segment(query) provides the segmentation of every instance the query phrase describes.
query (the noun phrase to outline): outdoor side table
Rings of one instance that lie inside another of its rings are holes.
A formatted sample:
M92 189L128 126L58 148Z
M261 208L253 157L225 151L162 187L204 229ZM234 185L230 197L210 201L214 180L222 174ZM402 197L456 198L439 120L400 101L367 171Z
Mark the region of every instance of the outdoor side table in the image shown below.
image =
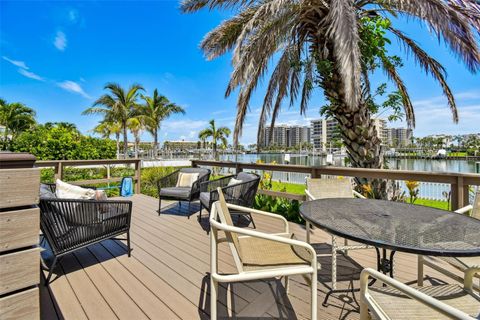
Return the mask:
M393 278L393 255L398 251L420 255L458 257L480 256L480 221L465 215L439 209L400 202L370 199L344 198L330 198L304 202L300 208L300 215L314 226L336 236L374 246L377 253L377 269L385 274L389 273ZM337 292L349 292L353 290L330 290L323 304L325 304L331 294ZM391 250L390 255L387 257L387 250Z

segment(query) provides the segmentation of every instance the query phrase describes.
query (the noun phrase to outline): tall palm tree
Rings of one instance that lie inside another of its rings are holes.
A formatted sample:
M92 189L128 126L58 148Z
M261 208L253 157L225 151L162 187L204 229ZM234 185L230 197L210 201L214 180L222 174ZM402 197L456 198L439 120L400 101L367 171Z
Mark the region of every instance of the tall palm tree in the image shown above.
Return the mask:
M103 95L94 102L93 106L85 110L82 114L86 115L91 114L101 114L110 121L118 121L121 125L124 141L123 140L124 158L127 158L128 144L127 120L134 115L138 97L139 97L139 91L144 90L142 86L138 84L131 85L128 90L126 90L116 83L109 83L105 85L104 89L109 90L109 93Z
M204 141L209 138L212 138L212 142L211 142L213 150L213 155L214 159L217 159L217 151L218 141L222 142L222 146L226 147L228 143L227 139L231 132L229 128L225 127L221 127L217 128L214 119L209 121L209 127L206 128L199 132L199 139Z
M117 122L110 121L106 120L102 120L92 131L98 134L103 138L110 138L111 134L115 136L116 144L116 158L120 160L120 135L122 130L121 125Z
M416 64L439 83L448 102L454 122L458 121L455 99L446 81L446 73L444 67L402 31L394 27L392 17L406 17L421 21L463 61L471 72L477 72L480 67L480 55L477 41L480 30L480 4L474 0L276 0L250 1L223 0L184 0L181 7L184 12L194 12L203 8L237 10L237 14L208 33L200 45L208 59L213 59L233 50L233 70L226 92L226 97L239 87L234 143L238 142L249 106L251 96L263 76L271 74L263 103L259 124L259 137L266 119L270 117L273 125L285 100L291 105L300 99L300 113L305 114L312 92L318 88L322 90L328 104L328 114L338 121L351 162L354 167L379 168L383 166L382 148L372 119L373 105L369 79L374 70L381 69L393 83L399 91L407 122L413 128L415 124L414 108L407 89L398 71L402 64L400 58L389 54L387 36L396 38L410 57L414 58ZM273 72L267 71L273 61Z
M128 128L133 135L134 137L134 148L135 158L138 158L139 154L138 150L140 142L140 138L143 128L144 130L144 125L140 118L138 117L133 117L129 119L128 118L127 124Z
M157 155L158 147L158 134L162 121L174 114L185 114L185 110L181 107L172 102L170 102L168 98L164 96L159 94L157 89L155 89L151 97L142 95L142 99L146 102L141 106L139 108L139 113L141 118L144 123L147 130L154 138L154 144L153 149L154 157L158 156Z
M0 125L4 126L2 149L6 150L8 146L8 137L11 136L12 140L21 132L29 129L36 123L35 118L35 111L21 103L10 103L0 98Z

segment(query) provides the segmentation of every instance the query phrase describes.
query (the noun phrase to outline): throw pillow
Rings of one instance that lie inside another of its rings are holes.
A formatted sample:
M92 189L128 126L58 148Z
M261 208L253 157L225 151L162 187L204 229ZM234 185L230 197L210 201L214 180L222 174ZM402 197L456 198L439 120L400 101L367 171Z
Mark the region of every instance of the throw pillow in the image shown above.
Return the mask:
M238 179L232 178L231 178L228 184L228 186L234 185L237 184L244 182L243 181Z
M226 192L235 199L239 199L241 196L242 189L241 187L235 188L237 187L234 187L229 189L231 190ZM242 180L231 178L227 186L232 186L243 182Z
M92 189L84 188L64 182L57 178L56 183L56 195L58 198L79 199L95 199L96 192Z
M198 181L199 173L188 173L180 172L178 178L177 182L176 187L187 187L191 188L193 184L197 179Z

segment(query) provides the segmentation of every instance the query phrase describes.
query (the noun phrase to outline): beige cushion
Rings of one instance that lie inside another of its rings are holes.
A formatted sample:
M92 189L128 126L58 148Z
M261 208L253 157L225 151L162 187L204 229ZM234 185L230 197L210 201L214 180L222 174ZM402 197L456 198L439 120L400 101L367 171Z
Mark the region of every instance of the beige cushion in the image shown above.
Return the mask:
M228 184L228 186L229 186L241 183L244 181L236 179L235 178L231 178Z
M234 187L233 190L234 191L230 193L230 197L231 196L235 199L236 199L240 198L242 190L242 188L241 187L237 188ZM228 184L228 186L230 186L238 184L243 182L243 181L238 179L232 178L231 178Z
M95 200L108 200L108 198L106 192L103 190L96 190L95 195Z
M95 190L81 187L64 182L57 178L56 183L56 195L58 198L79 199L95 199L96 194Z
M176 187L189 187L191 188L194 182L198 179L199 175L199 173L186 173L180 172L178 178L177 182Z

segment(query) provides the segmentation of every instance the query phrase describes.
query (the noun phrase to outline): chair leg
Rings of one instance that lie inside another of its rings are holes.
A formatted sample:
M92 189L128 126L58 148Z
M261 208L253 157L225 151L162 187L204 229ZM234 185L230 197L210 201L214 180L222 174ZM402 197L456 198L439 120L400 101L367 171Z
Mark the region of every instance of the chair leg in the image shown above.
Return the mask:
M200 201L200 210L197 220L198 218L199 223L201 221L203 208L203 205Z
M161 211L161 200L159 197L159 205L158 214L160 217Z
M191 201L189 201L188 204L188 219L190 219L190 209Z
M210 276L210 319L212 320L216 320L217 318L217 305L218 287L218 283L214 280L212 276Z
M131 246L130 235L130 231L128 231L127 234L127 243L128 257L131 257Z
M364 299L361 295L359 303L360 309L360 320L369 320L371 319L369 313L368 306L364 301Z
M423 286L424 270L424 266L423 257L422 255L418 255L417 258L417 285L419 286Z
M250 220L254 229L256 229L256 226L252 216L251 213L248 213Z
M45 282L45 286L48 286L52 275L53 273L53 271L57 263L58 259L59 258L55 257L51 266L50 266L48 275Z
M307 220L306 222L306 242L309 243L310 243L310 224Z
M316 270L312 273L311 280L311 318L312 320L316 320L317 318L317 298L318 300L317 293L317 270Z
M336 290L337 267L337 248L336 237L334 236L332 236L332 250L331 254L332 264L331 269L332 267L331 274L331 279L332 289L335 290Z
M285 280L285 290L288 296L289 292L289 276L284 276Z

